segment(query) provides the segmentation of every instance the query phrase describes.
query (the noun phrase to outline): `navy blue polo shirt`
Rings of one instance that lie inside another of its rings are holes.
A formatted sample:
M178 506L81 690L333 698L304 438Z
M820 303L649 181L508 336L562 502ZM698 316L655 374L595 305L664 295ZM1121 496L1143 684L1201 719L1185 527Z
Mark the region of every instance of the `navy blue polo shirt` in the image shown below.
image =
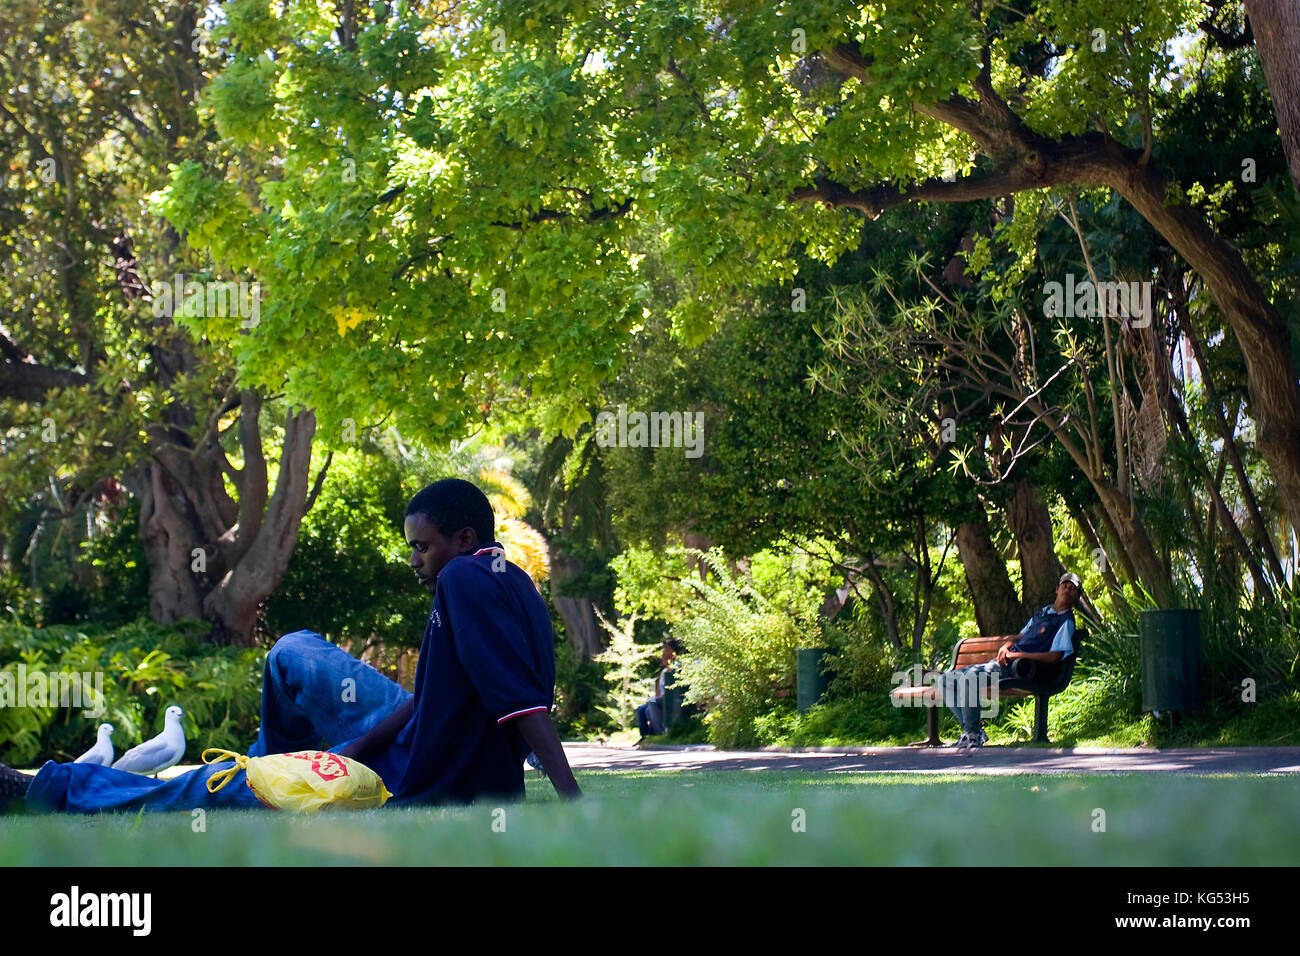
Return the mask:
M1074 653L1072 638L1075 630L1073 608L1063 611L1056 611L1053 605L1046 605L1038 610L1020 632L1021 637L1010 646L1012 650L1036 653L1051 652L1062 652L1062 661Z
M451 559L438 575L434 603L419 654L414 691L414 715L375 766L394 795L393 803L469 802L486 796L520 800L524 793L523 762L530 750L512 720L532 712L550 712L554 689L553 633L547 606L528 574L507 560L495 541L472 554Z

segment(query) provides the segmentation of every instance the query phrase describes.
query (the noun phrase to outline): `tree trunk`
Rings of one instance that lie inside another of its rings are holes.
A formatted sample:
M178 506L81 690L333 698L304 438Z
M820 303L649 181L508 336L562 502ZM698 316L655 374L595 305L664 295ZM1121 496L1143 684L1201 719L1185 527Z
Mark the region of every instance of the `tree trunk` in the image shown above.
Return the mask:
M245 468L235 471L212 435L197 451L165 440L166 428L154 431L151 457L125 478L127 486L141 502L139 530L149 568L150 617L161 625L184 619L204 619L212 625L210 640L223 645L253 646L258 608L280 580L292 557L301 521L319 491L326 470L323 466L309 495L308 473L315 428L315 415L307 409L287 417L275 490L268 502L266 473L257 421L261 402L251 391L241 395L241 440L244 444ZM226 491L222 473L230 472L240 495L238 505Z
M1016 541L1021 569L1022 587L1022 607L1028 617L1043 605L1053 602L1060 577L1064 569L1055 551L1050 513L1036 486L1027 479L1022 479L1014 485L1012 493L1004 508L1009 527Z
M240 521L217 540L229 569L204 598L204 617L213 623L214 643L252 646L258 609L280 581L292 557L302 519L320 487L319 479L309 498L311 452L316 424L313 411L303 410L287 418L275 489L265 507L267 482L264 464L259 474L253 471L253 462L247 459L243 473L246 485L240 489Z
M1225 418L1224 407L1215 387L1213 371L1202 348L1199 335L1191 319L1186 289L1179 275L1174 273L1170 280L1175 293L1172 308L1199 368L1208 406L1224 444L1223 450L1233 469L1251 524L1253 535L1267 562L1276 582L1284 580L1282 565L1268 524L1265 520L1251 480L1239 454L1234 433L1236 417L1234 413L1234 424L1230 425Z
M1006 571L1005 562L992 543L985 514L982 505L978 505L975 515L958 526L956 537L959 555L964 569L977 623L981 635L1003 635L1017 632L1024 623L1022 609Z
M1099 532L1088 512L1087 508L1080 503L1067 500L1067 505L1074 520L1088 541L1092 555L1105 555L1106 551ZM1110 562L1103 561L1096 564L1095 569L1101 576L1114 601L1128 611L1132 609L1124 595L1122 585Z
M583 661L588 661L605 649L602 633L595 616L595 605L588 596L565 596L559 593L563 583L579 574L584 566L581 561L558 550L553 550L551 562L551 600L564 623L567 639Z
M139 529L149 573L149 616L157 623L169 623L184 619L197 619L201 617L205 576L192 572L193 551L203 539L195 514L178 483L157 462L146 462L136 472L125 475L125 483L140 503Z
M896 603L892 594L882 576L876 563L876 555L867 553L864 570L871 582L890 642L897 649L902 650L902 645L897 616Z
M1135 575L1134 583L1142 585L1161 608L1173 608L1175 596L1168 569L1160 559L1147 533L1145 525L1130 499L1120 493L1117 489L1101 480L1094 480L1093 485L1099 496L1101 509L1109 520Z
M1275 109L1291 179L1296 189L1300 192L1300 71L1296 68L1300 61L1300 5L1293 0L1246 0L1245 5L1255 40L1256 48Z
M1197 272L1234 332L1245 360L1252 415L1257 423L1257 448L1268 463L1292 526L1300 527L1300 392L1289 327L1268 299L1236 248L1217 235L1197 212L1184 203L1166 205L1166 181L1151 168L1119 162L1108 184L1120 192Z

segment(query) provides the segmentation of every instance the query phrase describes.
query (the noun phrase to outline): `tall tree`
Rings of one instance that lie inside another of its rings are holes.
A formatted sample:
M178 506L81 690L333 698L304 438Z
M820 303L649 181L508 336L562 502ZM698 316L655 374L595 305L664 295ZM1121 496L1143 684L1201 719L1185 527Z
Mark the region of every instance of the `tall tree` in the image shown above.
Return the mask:
M669 261L693 279L672 315L690 335L700 335L740 307L753 281L790 281L796 240L828 260L861 239L861 216L911 202L964 202L1069 185L1110 189L1130 203L1196 273L1241 346L1258 441L1294 525L1300 526L1300 390L1288 324L1241 253L1153 158L1162 132L1157 91L1180 77L1167 44L1196 27L1206 8L1197 0L1021 0L959 4L936 0L848 7L788 3L552 4L541 10L500 2L479 2L448 27L388 4L354 11L355 43L339 42L339 18L309 2L275 9L248 0L231 5L233 58L213 99L220 125L241 149L283 154L282 177L250 205L232 183L200 183L193 168L177 172L175 192L217 255L263 269L276 291L263 333L240 347L241 362L258 380L279 381L290 365L311 364L288 375L293 393L319 395L322 378L357 405L403 414L390 397L409 373L436 420L463 426L465 405L524 404L521 389L556 397L531 407L545 426L576 430L596 385L619 362L617 343L639 321L638 258L628 217L655 223L670 244ZM293 359L308 339L316 346L311 360ZM449 335L448 316L470 326Z
M37 4L19 0L0 13L0 159L8 170L0 210L6 229L1 249L8 314L0 325L0 388L7 446L2 479L7 498L21 500L49 481L63 489L64 508L75 512L98 484L117 475L140 501L140 532L149 566L149 614L160 623L196 617L211 621L213 641L250 643L257 609L286 568L300 522L324 476L323 468L312 485L308 471L316 422L310 409L276 409L282 421L278 452L268 460L262 444L275 435L263 418L266 392L239 385L228 350L175 324L180 304L153 295L164 289L169 300L178 278L191 308L202 312L217 304L210 291L221 276L187 250L167 221L148 212L146 196L166 183L168 165L205 154L211 146L195 105L217 55L206 46L202 24L205 8L198 2L103 4L89 0ZM219 314L211 319L235 330L256 317L237 313L223 285Z

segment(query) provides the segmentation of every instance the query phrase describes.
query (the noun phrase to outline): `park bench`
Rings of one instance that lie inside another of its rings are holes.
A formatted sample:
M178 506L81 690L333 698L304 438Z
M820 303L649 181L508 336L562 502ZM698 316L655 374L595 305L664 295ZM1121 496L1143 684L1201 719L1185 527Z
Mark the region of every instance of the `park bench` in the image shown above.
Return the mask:
M998 683L998 700L1035 696L1034 742L1047 743L1048 699L1068 686L1086 634L1084 630L1076 629L1072 639L1074 654L1054 665L1041 665L1034 680L1004 679ZM927 711L927 739L917 742L917 746L941 746L943 742L938 735L939 713L943 705L938 684L923 683L919 686L896 687L890 694L895 701L923 703ZM976 637L959 640L954 646L951 662L944 671L922 671L923 682L930 674L939 674L992 660L1003 642L1002 637Z

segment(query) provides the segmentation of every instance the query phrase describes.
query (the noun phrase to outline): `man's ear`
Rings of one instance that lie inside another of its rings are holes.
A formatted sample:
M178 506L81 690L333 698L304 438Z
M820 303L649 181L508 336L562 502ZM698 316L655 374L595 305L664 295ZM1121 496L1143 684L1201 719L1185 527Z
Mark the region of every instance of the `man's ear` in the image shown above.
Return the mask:
M465 527L456 533L454 540L457 547L458 553L469 553L477 550L480 544L476 531L470 527Z

